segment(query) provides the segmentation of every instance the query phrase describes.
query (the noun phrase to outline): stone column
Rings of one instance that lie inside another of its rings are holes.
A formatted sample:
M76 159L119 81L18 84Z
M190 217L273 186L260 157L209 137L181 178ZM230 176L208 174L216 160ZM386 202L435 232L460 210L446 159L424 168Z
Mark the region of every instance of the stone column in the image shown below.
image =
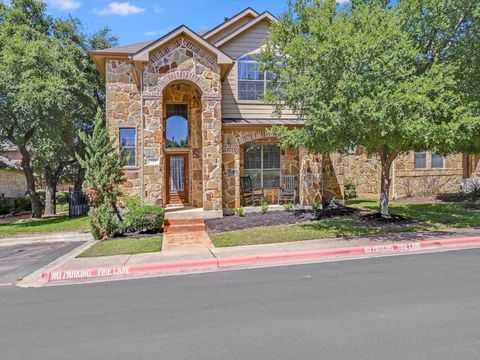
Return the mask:
M165 176L164 171L163 136L162 105L162 97L145 98L144 109L145 124L144 135L144 192L145 190L144 198L146 204L161 206L165 206L164 195L165 186L164 181Z
M207 211L217 211L222 210L222 142L221 103L221 97L207 97L202 95L202 134L203 156L203 209Z
M310 154L304 147L300 147L299 152L300 166L299 197L301 205L311 205L314 199L321 202L323 201L322 196L322 158L320 155Z

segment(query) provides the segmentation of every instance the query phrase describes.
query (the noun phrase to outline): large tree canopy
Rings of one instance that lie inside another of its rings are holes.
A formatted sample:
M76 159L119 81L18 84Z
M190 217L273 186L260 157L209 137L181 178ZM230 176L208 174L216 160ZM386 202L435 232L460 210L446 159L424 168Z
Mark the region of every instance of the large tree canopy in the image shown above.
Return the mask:
M390 4L383 1L352 1L347 8L339 8L334 0L297 0L273 27L262 58L265 68L271 72L272 85L266 99L276 105L278 112L287 106L306 121L305 127L292 130L278 128L274 129L284 143L295 146L303 145L315 152L344 151L355 146L363 146L369 154L378 155L381 162L380 212L388 217L388 199L391 164L399 153L411 150L438 150L444 153L459 150L468 143L470 150L476 146L471 135L479 130L478 99L472 90L471 79L459 76L462 66L476 66L464 55L479 45L471 39L478 31L479 1L415 0L401 0Z
M55 185L62 170L74 159L75 145L81 143L78 138L78 129L83 129L93 116L97 105L103 102L99 78L89 58L88 51L98 44L108 46L110 41L115 42L115 38L110 37L107 28L90 37L84 34L78 21L74 19L54 19L46 14L46 7L44 3L36 0L13 0L7 5L0 2L0 141L7 140L19 148L22 155L22 166L26 176L28 192L32 205L32 213L35 218L41 216L41 208L35 185L36 175L42 174L49 190L49 183Z

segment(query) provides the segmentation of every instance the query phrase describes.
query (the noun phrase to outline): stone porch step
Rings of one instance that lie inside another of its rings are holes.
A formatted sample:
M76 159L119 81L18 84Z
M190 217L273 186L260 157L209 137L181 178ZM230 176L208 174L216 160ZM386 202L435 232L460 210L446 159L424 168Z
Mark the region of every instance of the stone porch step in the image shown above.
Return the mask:
M169 234L173 233L178 234L187 233L207 231L206 230L205 224L201 225L199 224L197 225L183 225L165 226L164 228L164 232L165 234Z
M204 219L202 218L193 218L187 219L177 218L169 218L164 220L164 225L167 226L187 225L204 225Z
M203 217L197 217L196 216L189 218L184 217L182 218L169 218L164 220L164 233L162 245L162 251L171 251L198 248L208 248L213 246L207 233L205 223Z

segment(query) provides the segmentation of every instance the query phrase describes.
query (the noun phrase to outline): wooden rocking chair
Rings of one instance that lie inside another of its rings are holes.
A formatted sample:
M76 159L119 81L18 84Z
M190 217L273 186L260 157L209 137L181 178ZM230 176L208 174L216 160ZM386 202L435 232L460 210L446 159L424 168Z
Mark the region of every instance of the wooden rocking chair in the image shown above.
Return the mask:
M261 206L264 200L263 189L254 189L252 183L251 176L240 176L240 184L242 196L242 205L245 207L250 200L252 206L257 204Z
M295 205L296 197L296 175L286 175L280 177L280 187L278 190L278 205L282 202L289 202Z

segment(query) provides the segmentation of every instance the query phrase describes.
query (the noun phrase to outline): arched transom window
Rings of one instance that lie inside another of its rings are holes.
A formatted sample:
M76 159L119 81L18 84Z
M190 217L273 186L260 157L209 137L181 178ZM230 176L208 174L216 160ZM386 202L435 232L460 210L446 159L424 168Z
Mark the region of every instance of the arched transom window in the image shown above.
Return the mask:
M186 104L166 104L166 148L180 148L189 147L189 141L188 134L189 136L188 125L188 108Z

